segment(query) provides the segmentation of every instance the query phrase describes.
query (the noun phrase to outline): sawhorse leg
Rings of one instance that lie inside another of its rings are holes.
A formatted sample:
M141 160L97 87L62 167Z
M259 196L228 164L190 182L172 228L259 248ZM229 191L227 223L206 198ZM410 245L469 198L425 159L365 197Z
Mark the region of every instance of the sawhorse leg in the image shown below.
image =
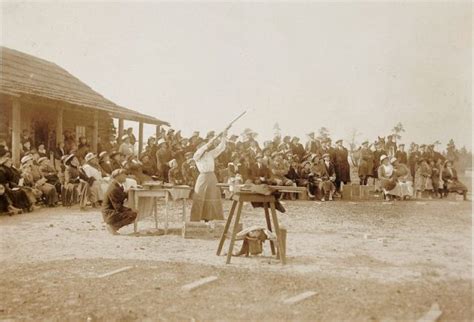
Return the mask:
M268 207L268 203L265 202L264 205L265 217L267 225L267 229L270 231L272 231L271 223L270 218L269 210ZM275 250L274 241L272 240L270 240L270 244L272 255L275 255Z
M184 223L186 220L186 200L184 197L182 200L182 222Z
M169 213L168 209L169 207L168 203L169 199L169 193L170 192L166 191L165 198L165 231L165 236L168 232L168 227L169 217Z
M138 197L137 193L134 193L133 204L134 202L134 210L137 211L137 216L134 222L134 232L136 235L138 228L138 222L140 215L139 211L138 210Z
M277 251L278 249L277 258L281 259L282 264L286 264L286 257L285 250L282 246L281 241L282 241L281 236L281 232L280 230L276 212L274 202L270 202L272 217L273 223L275 227L275 231L277 236Z
M228 249L226 264L229 264L231 260L233 250L236 236L238 227L240 220L241 213L242 211L243 201L239 201L236 217L234 224L234 227L232 232L232 236L230 241L229 250Z
M220 256L221 251L225 241L227 234L229 228L238 202L237 201L233 201L230 212L225 225L222 236L221 236L217 251L217 256Z

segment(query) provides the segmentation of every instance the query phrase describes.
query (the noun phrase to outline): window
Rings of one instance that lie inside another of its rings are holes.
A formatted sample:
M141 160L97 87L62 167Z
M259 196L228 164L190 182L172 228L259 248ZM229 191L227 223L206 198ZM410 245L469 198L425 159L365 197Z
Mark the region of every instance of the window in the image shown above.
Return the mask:
M76 139L78 139L82 136L86 137L86 130L85 126L76 126Z

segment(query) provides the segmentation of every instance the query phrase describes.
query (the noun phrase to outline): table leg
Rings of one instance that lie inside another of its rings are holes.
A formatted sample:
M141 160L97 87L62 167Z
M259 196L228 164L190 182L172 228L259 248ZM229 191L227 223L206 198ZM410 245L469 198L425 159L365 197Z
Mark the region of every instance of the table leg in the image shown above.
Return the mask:
M235 210L236 206L238 202L237 201L233 201L230 212L228 217L221 237L220 240L217 251L217 256L220 256L221 251L225 241L227 233L231 223Z
M239 201L239 203L237 211L236 218L234 223L234 227L232 232L232 236L230 242L226 263L229 264L231 260L233 250L236 236L239 223L242 210L243 202L244 201Z
M182 202L182 222L184 223L186 220L186 201L183 197Z
M273 231L272 230L271 224L269 211L268 207L268 203L264 203L264 207L266 223L267 223L267 228L269 231ZM272 240L270 240L270 244L271 250L272 255L275 255L275 250L274 241Z
M272 217L273 223L277 237L277 248L278 252L277 255L280 255L280 259L282 263L282 264L286 264L286 257L285 250L281 245L281 232L280 230L274 202L270 202Z
M155 222L155 228L158 229L158 215L157 206L158 198L154 197L152 198L153 202L153 211Z
M169 192L166 192L165 197L165 236L168 232L168 223L169 219L168 214L168 208Z
M134 202L134 210L137 211L137 216L134 222L134 233L137 233L138 229L138 222L140 215L139 211L138 210L138 194L136 193L134 193L133 204Z

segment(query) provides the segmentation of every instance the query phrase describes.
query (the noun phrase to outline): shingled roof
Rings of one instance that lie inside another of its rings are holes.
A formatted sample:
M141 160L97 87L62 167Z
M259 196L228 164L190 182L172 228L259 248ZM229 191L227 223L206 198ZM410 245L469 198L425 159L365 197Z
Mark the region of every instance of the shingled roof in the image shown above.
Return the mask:
M66 102L80 107L84 107L101 110L109 112L111 116L158 125L170 125L166 122L155 118L118 105L107 99L95 91L87 85L56 64L12 49L0 46L0 92L7 95L20 96L28 95Z

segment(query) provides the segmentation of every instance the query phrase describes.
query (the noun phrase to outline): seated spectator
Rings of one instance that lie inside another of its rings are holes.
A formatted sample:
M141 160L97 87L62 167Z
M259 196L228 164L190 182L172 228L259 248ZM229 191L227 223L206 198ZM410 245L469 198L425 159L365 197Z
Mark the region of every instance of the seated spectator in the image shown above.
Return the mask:
M252 183L257 184L268 184L272 175L271 172L265 162L264 159L263 155L259 154L256 159L256 163L252 166L250 173L250 177L249 179Z
M284 176L289 172L289 167L283 159L281 152L276 152L272 155L273 159L270 164L270 168L272 175L270 182L275 185L284 186L297 186L294 182L286 177Z
M88 179L84 172L80 167L79 161L75 155L71 154L66 157L64 161L65 166L64 183L62 199L63 205L67 207L71 206L79 201L80 192L79 188L81 181L85 183Z
M57 192L54 186L48 183L46 178L42 175L38 167L33 162L33 155L27 155L22 158L21 163L21 170L23 181L23 185L31 188L35 194L35 196L43 201L46 206L51 207L55 207L58 201L58 197Z
M391 158L391 163L394 168L394 177L396 180L397 185L396 194L394 190L393 196L394 195L402 199L412 198L413 194L413 184L411 174L409 169L406 164L400 162L396 157Z
M152 177L156 176L156 168L155 164L152 160L150 156L146 154L146 155L143 156L141 161L142 165L142 170L144 174L150 177Z
M196 164L193 158L193 152L187 152L185 155L185 162L182 164L181 169L181 173L185 184L189 186L194 187L197 178L199 174Z
M103 177L109 177L111 174L113 170L112 163L111 164L109 153L106 151L102 151L99 155L99 162L100 170L102 174Z
M131 157L124 168L127 170L128 178L132 178L136 180L137 184L142 184L146 182L152 181L152 177L144 173L142 163L134 157Z
M308 195L311 199L315 197L315 195L317 192L317 188L318 184L314 182L314 175L312 171L312 165L311 161L304 161L302 164L302 168L300 172L300 178L298 183L298 186L303 186L307 188Z
M85 156L85 163L82 167L85 174L88 178L87 180L88 186L87 198L91 203L93 208L98 208L104 197L106 191L108 187L108 179L103 177L98 162L97 157L94 153L90 152ZM82 206L86 206L83 203Z
M122 168L123 156L120 152L116 151L112 151L110 154L110 159L111 163L112 171L117 169L121 169Z
M416 193L417 197L422 197L424 191L428 191L430 193L429 197L430 199L433 190L432 179L432 170L428 164L426 159L422 158L418 161L418 165L415 172L415 185Z
M22 212L22 210L15 207L14 207L13 203L7 193L6 188L3 184L0 184L0 215L8 214L9 216L17 214Z
M447 160L444 164L444 168L442 172L442 179L444 183L444 187L446 192L456 192L463 195L463 199L467 201L467 193L468 189L464 184L459 181L456 170L453 166L451 161Z
M19 182L21 178L21 174L17 169L12 166L12 162L7 151L3 148L0 148L0 183L5 189L6 196L10 201L12 206L19 209L23 211L32 211L35 200L34 195L31 201L23 187L19 187Z
M332 202L334 193L336 192L336 188L335 184L336 176L334 164L331 161L331 156L326 152L323 156L323 161L320 163L321 165L320 177L321 181L320 185L320 189L323 195L322 201L328 200Z
M437 197L442 198L442 189L443 191L441 175L442 167L442 160L438 159L436 163L434 159L430 159L429 161L429 165L431 169L432 174L431 178L433 187L433 197Z
M40 144L37 149L37 151L39 155L39 157L44 157L48 158L48 154L45 148L45 145L44 144Z
M46 157L40 157L38 160L38 166L41 173L44 178L46 178L47 182L48 183L54 186L58 194L59 196L61 192L61 183L58 175L56 170L54 168L50 163L49 159Z
M181 172L178 166L178 161L177 163L176 159L174 159L170 161L169 164L170 169L168 174L169 182L170 183L174 185L180 185L184 184L184 180L182 176Z

